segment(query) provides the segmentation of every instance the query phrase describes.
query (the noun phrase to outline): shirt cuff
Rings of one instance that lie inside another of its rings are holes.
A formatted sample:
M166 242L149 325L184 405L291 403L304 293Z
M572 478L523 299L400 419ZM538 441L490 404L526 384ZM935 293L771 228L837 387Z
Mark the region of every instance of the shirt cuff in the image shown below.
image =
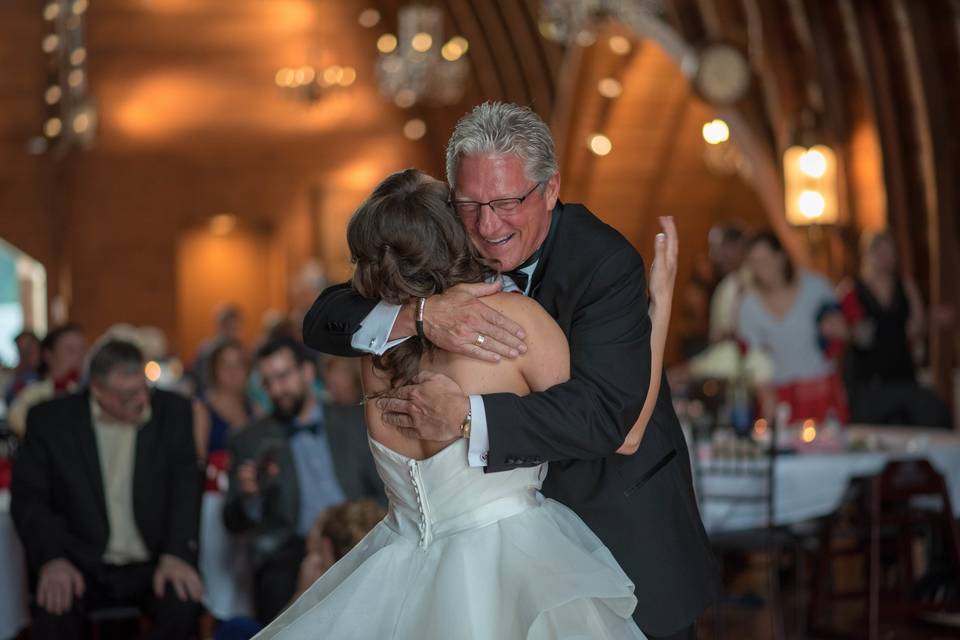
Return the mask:
M468 454L468 462L471 467L484 467L488 465L489 443L489 437L483 401L482 396L476 395L469 395L471 415L471 425Z
M379 356L394 347L405 341L407 337L400 338L396 340L390 341L389 336L393 328L402 306L381 301L376 306L364 319L359 330L354 333L351 339L351 347L358 351Z

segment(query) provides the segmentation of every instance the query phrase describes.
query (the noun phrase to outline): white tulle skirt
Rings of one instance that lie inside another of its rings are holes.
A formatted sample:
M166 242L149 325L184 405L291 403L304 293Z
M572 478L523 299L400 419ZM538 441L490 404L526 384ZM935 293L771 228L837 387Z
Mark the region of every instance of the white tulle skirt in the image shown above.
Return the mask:
M599 539L572 511L550 499L537 506L485 526L437 539L424 548L381 522L348 554L323 575L310 589L255 638L259 639L309 640L364 640L374 639L431 640L557 640L619 640L644 637L630 618L636 603L631 582Z

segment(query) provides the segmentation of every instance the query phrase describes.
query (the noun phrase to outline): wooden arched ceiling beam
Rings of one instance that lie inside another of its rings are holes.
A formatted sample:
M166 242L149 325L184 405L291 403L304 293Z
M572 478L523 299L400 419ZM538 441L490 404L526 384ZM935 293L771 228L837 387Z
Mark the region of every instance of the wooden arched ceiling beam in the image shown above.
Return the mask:
M930 301L932 305L949 304L959 299L956 276L960 269L956 257L956 178L959 169L947 138L936 133L949 131L956 125L949 117L937 57L929 7L896 0L894 6L901 42L905 55L905 69L912 104L916 105L913 119L919 147L918 166L923 177L922 199L926 210L926 243L928 263ZM934 327L931 333L930 363L942 392L949 394L955 357L952 332Z

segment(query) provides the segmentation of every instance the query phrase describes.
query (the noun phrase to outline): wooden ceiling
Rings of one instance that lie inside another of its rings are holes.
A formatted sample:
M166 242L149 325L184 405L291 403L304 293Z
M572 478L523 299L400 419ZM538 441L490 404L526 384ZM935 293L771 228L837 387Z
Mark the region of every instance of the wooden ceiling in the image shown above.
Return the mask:
M672 0L666 3L668 24L689 47L722 38L748 52L756 81L749 97L729 112L744 122L767 167L750 189L742 179L716 176L705 169L698 125L715 111L698 100L674 65L653 42L635 40L631 55L612 58L602 45L566 51L538 35L539 0L439 0L447 15L446 33L469 39L470 79L462 103L448 107L400 109L379 95L374 80L377 35L396 29L396 11L406 0L91 0L88 16L90 85L101 113L95 149L61 158L27 156L24 144L42 128L45 63L39 44L45 28L36 0L6 0L0 12L0 234L40 258L53 274L69 273L66 229L94 218L124 228L132 210L148 209L168 215L170 234L222 209L267 228L281 224L291 211L306 211L305 194L318 187L342 195L337 207L344 208L386 172L413 163L441 177L444 142L456 119L473 104L489 99L527 103L554 125L563 149L564 198L585 200L642 246L647 242L656 212L687 213L695 243L706 220L728 214L751 220L760 211L776 222L777 160L805 108L822 112L822 127L840 150L845 187L844 204L851 230L890 224L898 233L908 269L917 274L933 301L956 301L960 198L960 145L951 117L960 111L960 3L954 0ZM310 106L288 99L273 83L277 68L302 65L353 65L359 73L357 83ZM614 153L599 159L585 151L584 134L601 129L614 140ZM624 83L624 95L613 101L597 97L596 78L612 73ZM413 116L427 121L427 136L415 143L401 136L402 124ZM356 17L369 6L379 9L383 19L375 28L361 28ZM838 253L834 264L848 270L853 266ZM54 291L62 278L50 277Z

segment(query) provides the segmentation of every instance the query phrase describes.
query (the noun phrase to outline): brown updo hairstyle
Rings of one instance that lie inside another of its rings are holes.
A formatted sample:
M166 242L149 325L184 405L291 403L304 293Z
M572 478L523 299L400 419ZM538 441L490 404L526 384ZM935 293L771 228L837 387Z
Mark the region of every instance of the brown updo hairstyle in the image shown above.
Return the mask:
M476 252L461 221L449 204L449 186L413 168L394 173L383 180L353 214L347 228L347 240L355 268L352 285L361 295L399 305L441 293L460 283L475 283L496 275L497 271L484 263ZM415 336L373 360L375 367L390 372L393 387L408 383L417 373L424 350L432 349L433 345Z

